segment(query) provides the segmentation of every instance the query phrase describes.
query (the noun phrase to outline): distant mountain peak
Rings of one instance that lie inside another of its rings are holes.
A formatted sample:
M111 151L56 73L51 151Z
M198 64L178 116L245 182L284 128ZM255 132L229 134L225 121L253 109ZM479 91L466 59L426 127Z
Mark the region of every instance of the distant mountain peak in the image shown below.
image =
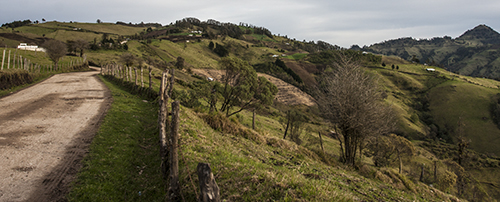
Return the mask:
M484 24L481 24L472 29L467 31L459 37L456 39L463 40L478 40L482 42L484 44L499 44L500 42L500 34L496 31L494 30L490 27Z

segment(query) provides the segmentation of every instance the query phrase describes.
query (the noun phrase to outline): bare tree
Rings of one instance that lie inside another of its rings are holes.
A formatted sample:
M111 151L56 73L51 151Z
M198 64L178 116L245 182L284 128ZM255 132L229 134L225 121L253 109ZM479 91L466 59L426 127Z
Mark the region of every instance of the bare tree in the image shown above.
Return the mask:
M391 108L381 103L382 97L374 77L367 74L360 65L345 56L341 56L339 62L334 64L335 70L332 72L325 72L319 79L318 90L316 94L318 106L324 117L334 124L339 135L339 139L341 146L341 161L349 165L354 165L358 150L361 153L364 141L367 136L383 134L391 131L394 127L393 114Z
M297 144L301 144L302 140L300 139L300 135L302 132L304 124L308 121L308 119L306 115L299 110L297 109L291 109L286 112L286 117L281 118L279 121L285 131L284 132L284 138L283 136L284 140L289 132L291 140L297 143Z
M89 48L89 43L86 41L82 39L79 39L74 42L74 46L75 50L79 50L80 54L80 57L83 57L84 51Z
M136 58L135 55L134 55L130 53L125 53L120 56L121 63L122 61L125 65L130 67L131 66L136 62Z
M46 52L49 57L54 63L55 68L57 69L58 63L58 62L63 56L67 54L67 49L66 45L62 42L57 40L49 40L42 44L42 48L43 46L46 50Z

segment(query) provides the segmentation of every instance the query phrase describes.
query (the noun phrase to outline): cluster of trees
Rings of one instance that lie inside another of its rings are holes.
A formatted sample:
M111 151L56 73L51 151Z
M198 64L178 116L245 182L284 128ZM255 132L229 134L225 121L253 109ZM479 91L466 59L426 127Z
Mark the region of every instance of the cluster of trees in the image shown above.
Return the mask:
M281 59L277 58L274 62L270 62L260 63L253 65L254 69L259 72L266 73L281 79L282 80L295 86L300 87L303 82L299 75L296 74L293 70L286 66L286 65Z
M271 105L278 90L276 86L263 77L258 77L255 70L246 62L240 59L231 57L225 57L220 60L220 64L224 72L221 82L209 81L201 81L191 84L192 91L181 96L181 102L187 104L191 107L202 107L198 100L200 98L206 102L210 112L218 111L229 117L247 109L258 109L266 105Z
M342 60L341 57L347 57L354 61L357 61L365 63L380 64L382 60L382 57L368 53L364 53L360 51L351 50L347 49L343 49L341 50L328 50L317 52L312 53L308 55L308 61L315 64L322 65L330 65Z
M123 36L117 36L119 37L115 40L108 35L110 34L104 33L102 36L100 41L97 41L96 37L92 43L90 43L89 48L92 50L106 49L107 50L117 50L121 49L128 50L128 46L126 43L122 44L120 42L125 40Z
M221 57L225 57L229 55L229 52L226 47L218 43L215 43L215 44L211 41L208 46L208 48Z
M2 24L2 27L14 28L23 26L32 24L33 22L31 20L27 19L28 20L19 21L15 21L8 23Z
M83 57L84 51L88 49L90 47L88 42L82 39L79 39L75 41L71 40L68 40L66 43L67 47L67 51L70 53L75 53L75 55L78 51L80 57Z
M244 34L258 34L265 35L271 38L273 38L271 31L266 28L254 26L247 23L241 23L238 25L231 23L223 23L213 19L210 19L206 21L201 21L196 18L188 17L190 18L185 18L181 20L177 20L174 25L175 27L182 28L193 28L194 26L198 26L202 28L206 37L212 38L215 37L215 34L208 31L209 26L219 31L221 36L229 36L233 38L239 39ZM242 29L241 27L249 28L247 29Z
M133 27L162 27L162 24L158 23L144 23L144 22L132 24L132 22L127 23L119 21L117 21L116 24L119 25L123 25Z

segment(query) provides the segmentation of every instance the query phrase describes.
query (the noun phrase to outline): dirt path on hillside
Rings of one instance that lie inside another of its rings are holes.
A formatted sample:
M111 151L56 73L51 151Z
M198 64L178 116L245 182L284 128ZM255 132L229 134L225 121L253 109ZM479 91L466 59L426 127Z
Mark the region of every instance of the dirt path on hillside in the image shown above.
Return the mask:
M0 99L0 201L65 201L65 196L68 191L68 186L81 166L80 162L86 153L99 124L111 102L111 96L109 91L97 77L98 71L85 72L58 74L38 84L6 97Z
M258 76L263 76L278 87L278 92L275 98L278 101L287 105L302 105L311 106L315 105L314 98L300 90L300 89L277 78L263 73L258 73ZM204 77L210 77L216 80L220 81L223 74L222 70L206 69L191 69L194 73Z

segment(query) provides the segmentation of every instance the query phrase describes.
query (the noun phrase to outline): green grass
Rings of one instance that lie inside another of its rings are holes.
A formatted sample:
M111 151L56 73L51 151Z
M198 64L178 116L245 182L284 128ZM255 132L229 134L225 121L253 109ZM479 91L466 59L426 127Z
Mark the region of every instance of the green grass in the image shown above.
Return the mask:
M43 73L39 74L31 74L33 78L33 82L32 83L28 83L10 88L11 89L0 90L0 97L2 97L13 93L21 90L25 88L36 84L48 78L54 74L52 73ZM0 75L7 72L20 71L25 71L23 70L11 70L13 69L9 70L0 71Z
M288 55L284 58L298 60L302 59L308 55L308 53L296 53L292 55Z
M84 31L89 31L101 33L106 33L118 35L133 35L140 32L145 30L147 28L138 27L134 27L121 25L117 25L113 23L102 23L98 24L94 23L75 23L55 22L47 22L43 23L36 25L36 26L54 29L60 29L73 30L73 28L80 28Z
M463 82L449 81L438 86L429 92L430 103L430 107L436 121L441 128L447 128L454 139L458 134L459 117L462 119L464 134L467 138L471 140L471 147L477 151L487 153L493 153L500 156L500 148L496 145L500 145L500 139L499 137L500 131L490 118L489 106L495 101L491 97L500 92L497 90Z
M253 37L256 40L271 42L277 42L273 39L272 39L265 35L257 34L250 34L249 36Z
M103 79L104 83L111 91L113 98L113 102L99 130L90 146L89 153L83 161L84 165L73 184L71 191L68 196L69 201L163 201L165 194L164 188L165 184L160 173L160 163L157 130L157 106L149 102L144 102L140 96L130 94L116 84Z

